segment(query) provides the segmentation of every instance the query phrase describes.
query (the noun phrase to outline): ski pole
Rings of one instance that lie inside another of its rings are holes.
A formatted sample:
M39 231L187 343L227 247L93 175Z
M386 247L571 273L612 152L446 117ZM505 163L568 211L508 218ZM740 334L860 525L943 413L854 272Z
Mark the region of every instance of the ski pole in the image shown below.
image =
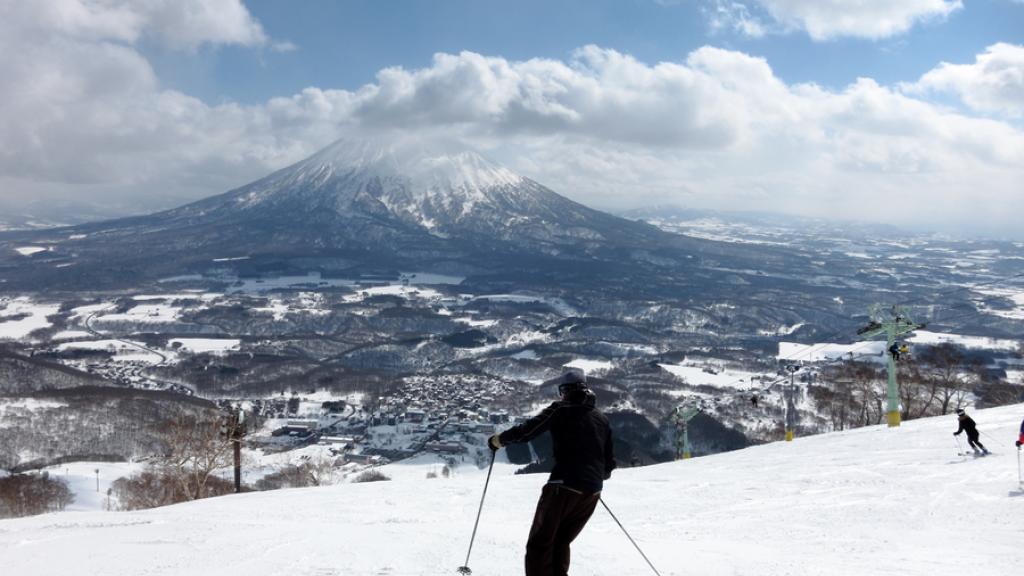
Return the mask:
M1018 482L1020 486L1024 487L1024 480L1022 480L1021 467L1021 446L1017 446L1018 472Z
M962 445L957 435L954 435L955 442L958 450L957 455L962 456L966 455L965 454L962 448Z
M622 530L626 536L638 551L657 576L661 576L660 574L637 544L629 534L618 519L603 500L603 499L599 497L601 503L611 516L616 523Z
M468 567L468 563L476 533L482 509L495 459L496 451L492 450L491 452L492 456L487 475L484 488L472 534L466 559L464 565L459 567L457 571L461 574L469 575L472 574L472 570Z

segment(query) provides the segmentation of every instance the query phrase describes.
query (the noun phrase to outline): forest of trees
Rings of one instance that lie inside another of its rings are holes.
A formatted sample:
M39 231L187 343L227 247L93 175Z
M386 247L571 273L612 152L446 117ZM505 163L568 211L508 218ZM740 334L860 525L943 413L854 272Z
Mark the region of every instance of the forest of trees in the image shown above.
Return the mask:
M74 501L73 495L67 484L61 479L50 477L46 472L38 474L15 474L0 478L0 518L7 518L27 516L62 510Z
M118 388L88 386L69 389L39 392L27 397L24 405L7 405L4 411L4 426L0 427L0 469L18 471L43 467L50 464L72 460L128 460L146 457L158 452L166 434L164 423L177 415L191 415L216 409L212 403L173 393Z
M991 375L981 357L969 355L961 348L947 342L933 346L920 346L912 357L902 359L896 364L901 419L906 420L949 414L965 406L972 394L978 407L1002 405L1021 401L1024 389ZM876 363L852 362L842 363L823 372L821 380L829 385L810 385L809 390L822 416L829 419L833 429L838 430L884 423L887 407L887 370Z

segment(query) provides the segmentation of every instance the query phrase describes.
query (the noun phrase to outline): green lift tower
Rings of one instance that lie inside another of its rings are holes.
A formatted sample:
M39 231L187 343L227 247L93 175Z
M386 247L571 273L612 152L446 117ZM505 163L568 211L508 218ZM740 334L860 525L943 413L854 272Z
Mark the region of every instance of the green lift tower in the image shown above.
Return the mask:
M691 455L688 438L688 422L701 412L701 408L692 406L680 405L672 412L672 419L676 427L676 437L677 459L690 459Z
M925 327L925 325L916 323L911 319L906 309L894 304L888 311L883 311L884 305L876 304L871 307L869 314L871 321L856 332L862 340L867 340L883 334L887 336L886 352L888 359L887 418L889 427L900 427L901 419L896 371L896 362L898 351L897 338Z

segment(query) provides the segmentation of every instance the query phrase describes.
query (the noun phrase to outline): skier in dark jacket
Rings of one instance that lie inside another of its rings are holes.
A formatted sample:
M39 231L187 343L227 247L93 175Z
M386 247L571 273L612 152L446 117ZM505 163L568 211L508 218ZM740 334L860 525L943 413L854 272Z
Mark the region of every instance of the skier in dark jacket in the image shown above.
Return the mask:
M508 444L527 442L548 430L552 436L555 465L539 499L528 539L525 561L525 576L566 576L570 563L570 544L578 536L596 508L603 485L615 467L611 431L607 417L595 407L595 396L587 386L585 374L571 370L556 380L561 400L553 403L536 416L488 439L489 447L495 451Z
M894 361L899 361L901 352L901 350L898 342L894 342L888 349L888 350L892 357Z
M969 444L973 451L977 454L985 455L989 453L987 449L979 442L979 433L976 427L974 420L967 415L963 409L958 409L957 413L959 421L959 429L953 434L956 436L962 432L966 432Z

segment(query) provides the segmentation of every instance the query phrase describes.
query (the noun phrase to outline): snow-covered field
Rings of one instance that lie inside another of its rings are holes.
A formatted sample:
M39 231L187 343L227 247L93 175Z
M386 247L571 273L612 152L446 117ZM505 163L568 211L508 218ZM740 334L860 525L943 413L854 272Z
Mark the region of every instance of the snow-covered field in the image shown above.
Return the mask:
M30 256L37 253L42 252L48 251L50 249L47 247L33 246L27 246L23 247L18 247L13 250L17 251L21 256Z
M67 342L60 344L56 347L58 351L71 350L90 350L105 351L112 354L111 359L120 362L141 362L149 364L157 364L167 361L168 354L162 355L147 349L143 343L134 341L107 339L100 340Z
M727 369L719 367L715 368L709 368L711 372L706 371L706 365L690 365L658 364L658 366L675 376L685 381L691 386L708 385L723 388L745 389L758 388L763 386L758 374L746 371Z
M67 507L67 511L102 511L108 509L108 491L112 483L119 478L129 476L144 469L144 465L140 463L116 462L75 462L61 465L52 466L45 469L52 477L65 480L75 496L75 501ZM116 508L116 502L111 506Z
M1015 340L950 334L935 333L918 329L908 340L913 343L934 345L944 343L950 343L972 349L1005 350L1016 350L1022 341Z
M1018 454L1013 445L1024 410L1024 404L974 412L983 440L996 454L979 459L958 456L951 433L957 427L953 416L906 422L899 428L873 427L770 444L729 453L654 466L617 471L605 487L604 499L663 576L860 576L879 573L906 576L1010 576L1024 566L1024 492L1018 488ZM487 471L463 467L451 478L424 479L423 470L411 470L391 481L236 495L142 512L70 512L0 522L0 561L5 574L60 575L218 575L228 570L253 576L286 574L402 576L452 574L463 563ZM523 548L544 475L511 476L511 466L499 465L491 480L469 566L475 574L499 576L521 575ZM639 575L652 573L612 519L601 507L573 546L573 575Z
M19 297L17 298L0 298L0 339L19 339L27 337L30 333L38 329L46 328L52 325L48 317L58 313L61 304L44 304L38 303L27 297Z
M581 369L586 375L599 375L611 370L614 366L611 362L591 359L577 358L563 365L565 367Z
M188 352L197 353L224 354L233 350L238 350L241 342L240 339L222 338L173 338L168 342L173 348L175 344L180 345L180 348Z
M116 322L120 321L127 322L150 323L166 323L176 321L180 316L182 309L181 307L158 304L142 304L134 307L123 313L105 314L97 320L107 322Z
M886 360L881 356L887 344L883 341L871 341L852 344L819 343L813 344L804 344L789 342L779 342L779 348L778 359L802 362L814 362L829 361L846 358L866 359L865 357L879 356L880 360Z

